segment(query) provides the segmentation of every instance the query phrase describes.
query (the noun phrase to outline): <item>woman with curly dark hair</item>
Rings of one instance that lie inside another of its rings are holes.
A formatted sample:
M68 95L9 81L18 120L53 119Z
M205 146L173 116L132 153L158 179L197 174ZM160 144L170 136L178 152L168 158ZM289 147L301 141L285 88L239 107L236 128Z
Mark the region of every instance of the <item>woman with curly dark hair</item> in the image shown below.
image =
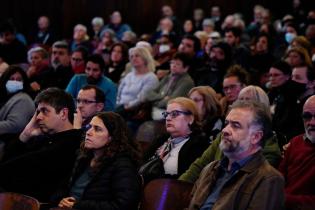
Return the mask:
M85 140L82 144L81 151L70 182L67 195L59 203L59 207L73 208L78 210L121 209L137 209L140 193L140 180L136 170L137 160L137 151L130 141L128 137L126 124L121 116L113 112L102 112L93 117L90 123L90 127L86 133Z

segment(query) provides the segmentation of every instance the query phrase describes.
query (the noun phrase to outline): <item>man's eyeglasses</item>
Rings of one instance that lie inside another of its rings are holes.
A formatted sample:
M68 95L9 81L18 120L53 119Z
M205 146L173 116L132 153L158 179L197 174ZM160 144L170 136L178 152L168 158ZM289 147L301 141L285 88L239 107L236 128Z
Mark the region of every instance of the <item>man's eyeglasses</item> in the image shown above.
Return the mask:
M227 92L229 90L233 90L240 86L240 85L238 82L237 84L233 84L228 86L224 86L223 89L224 92Z
M71 57L72 61L76 62L80 62L84 60L80 58L76 58L72 57L72 59Z
M76 103L78 104L81 103L85 105L95 103L97 103L97 101L88 100L82 99L76 99Z
M303 120L309 121L310 120L313 118L315 119L315 114L313 114L309 112L304 112L302 115Z
M166 111L162 113L162 114L165 120L169 114L172 119L175 118L181 114L185 115L189 115L193 114L189 111L182 111L178 110L174 110L170 112L166 112Z

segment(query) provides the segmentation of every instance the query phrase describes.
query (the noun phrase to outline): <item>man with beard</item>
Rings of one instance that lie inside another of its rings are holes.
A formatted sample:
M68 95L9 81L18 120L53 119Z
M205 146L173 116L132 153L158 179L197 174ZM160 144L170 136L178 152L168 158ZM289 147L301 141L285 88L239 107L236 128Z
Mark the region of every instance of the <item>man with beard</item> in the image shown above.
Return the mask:
M104 69L105 65L103 58L99 55L92 55L87 59L87 63L85 69L85 74L78 74L73 77L68 85L66 89L67 92L71 94L73 98L77 97L78 93L79 93L80 89L88 84L95 85L101 89L104 92L105 96L105 111L110 111L114 110L116 102L116 98L117 88L115 84L108 78L103 74Z
M52 47L52 51L50 61L50 68L49 68L45 71L41 72L39 76L38 77L39 79L37 80L36 89L41 90L43 90L49 87L57 87L63 89L66 87L72 77L74 73L72 71L70 63L70 55L67 42L63 41L58 41L54 43Z
M222 160L212 162L204 168L199 178L196 182L192 194L193 196L188 209L199 209L203 210L208 209L216 210L235 209L277 210L282 209L284 202L284 196L283 192L284 186L284 181L280 173L268 163L262 154L261 149L263 147L266 135L271 132L271 117L266 107L260 103L252 101L237 101L232 105L231 110L226 118L226 125L222 132L222 139L220 143L220 148L225 156Z
M191 75L196 85L196 86L200 86L204 85L212 87L215 91L219 93L222 92L222 86L223 78L226 73L227 70L231 64L231 59L232 53L231 48L227 43L223 42L219 42L211 47L210 52L209 58L207 58L206 65L200 68L196 68L191 70L190 72L190 76Z
M315 182L314 178L315 174L315 108L315 96L311 96L304 104L302 117L304 124L305 133L295 137L291 140L289 145L284 154L284 158L280 164L279 169L285 178L286 185L285 188L285 202L286 208L292 210L299 209L308 210L315 209L315 187L314 189Z
M21 193L35 197L42 202L48 201L49 197L58 189L58 186L66 184L70 176L77 154L81 140L82 134L82 130L73 129L72 125L74 109L74 103L71 96L63 90L56 88L49 88L39 93L35 100L37 108L35 113L30 121L18 138L10 141L6 147L4 159L0 164L0 188L5 191Z

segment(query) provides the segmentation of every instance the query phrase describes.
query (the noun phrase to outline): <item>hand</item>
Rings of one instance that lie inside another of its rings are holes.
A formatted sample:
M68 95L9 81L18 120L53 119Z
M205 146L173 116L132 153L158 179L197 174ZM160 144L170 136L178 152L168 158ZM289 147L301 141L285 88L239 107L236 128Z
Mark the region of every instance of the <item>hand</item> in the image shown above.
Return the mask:
M81 129L83 121L82 115L80 110L78 107L76 110L76 114L75 112L74 117L73 125L74 129Z
M23 142L27 142L31 137L40 135L42 132L38 125L36 121L37 114L36 110L35 112L29 123L26 126L21 134L20 133L19 139Z
M65 208L72 208L76 201L74 197L65 197L67 198L63 198L58 205L58 207Z
M283 158L284 156L284 154L286 150L287 150L290 145L290 142L288 143L284 145L283 145L282 149L283 149L281 156L282 155Z

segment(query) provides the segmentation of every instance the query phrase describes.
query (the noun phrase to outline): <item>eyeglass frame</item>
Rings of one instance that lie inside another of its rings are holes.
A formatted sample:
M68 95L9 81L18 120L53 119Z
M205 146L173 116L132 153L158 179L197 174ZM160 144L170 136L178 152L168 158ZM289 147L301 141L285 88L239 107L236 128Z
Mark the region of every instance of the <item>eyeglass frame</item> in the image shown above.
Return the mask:
M174 111L168 112L166 111L162 112L162 115L165 120L170 114L171 119L173 119L177 117L181 114L186 115L192 115L192 112L190 111L172 110Z
M83 99L77 99L75 100L76 104L82 103L84 105L88 105L94 103L99 103L96 101L89 100Z

